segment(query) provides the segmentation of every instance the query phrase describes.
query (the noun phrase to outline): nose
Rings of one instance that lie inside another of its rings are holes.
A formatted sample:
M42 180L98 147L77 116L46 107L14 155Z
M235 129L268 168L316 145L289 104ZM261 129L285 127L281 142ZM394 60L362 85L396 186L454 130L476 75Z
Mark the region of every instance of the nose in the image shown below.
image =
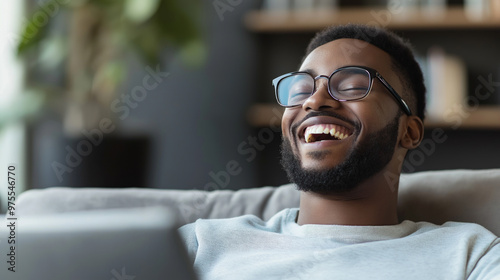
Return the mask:
M315 78L316 88L315 86L316 91L310 96L306 99L302 106L303 110L314 110L318 111L322 109L331 108L337 108L340 106L340 102L332 98L328 91L328 84L329 80L327 76L320 75Z

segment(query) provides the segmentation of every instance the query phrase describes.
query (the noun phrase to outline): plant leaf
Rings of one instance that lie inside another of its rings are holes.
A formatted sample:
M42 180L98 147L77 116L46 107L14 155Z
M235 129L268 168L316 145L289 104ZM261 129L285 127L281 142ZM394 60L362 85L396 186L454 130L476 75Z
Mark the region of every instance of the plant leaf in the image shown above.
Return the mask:
M137 23L141 23L146 21L152 17L157 11L160 4L160 0L125 0L125 8L124 12L126 17L132 21Z
M195 68L195 67L199 67L204 63L207 56L207 51L206 46L200 38L199 40L194 40L185 44L180 50L180 54L182 59L187 65L187 66Z
M52 7L50 1L49 1L44 4L38 7L31 15L28 20L26 20L21 33L21 37L19 43L17 47L17 51L18 55L22 54L32 47L38 44L45 36L51 23L56 15L46 12L51 11Z

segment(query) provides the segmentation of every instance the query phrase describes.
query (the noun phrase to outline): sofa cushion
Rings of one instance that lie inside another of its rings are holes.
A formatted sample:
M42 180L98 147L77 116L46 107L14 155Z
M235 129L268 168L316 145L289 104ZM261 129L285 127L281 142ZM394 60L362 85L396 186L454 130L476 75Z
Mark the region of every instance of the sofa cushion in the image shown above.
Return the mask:
M192 222L199 218L225 218L248 214L253 214L266 220L282 209L299 206L299 193L291 183L278 187L265 187L235 191L223 190L209 192L197 190L133 189L77 188L69 188L59 187L29 190L20 195L17 205L19 216L25 215L44 214L96 209L151 206L158 205L170 207L179 218L181 224ZM400 220L426 221L441 224L447 221L474 222L482 225L500 236L500 169L488 170L457 170L421 172L401 175L398 209Z
M164 206L171 208L177 216L181 224L193 222L200 218L228 218L247 214L251 214L268 219L281 210L290 207L299 207L299 193L292 184L276 187L267 187L244 189L236 191L222 190L208 192L199 190L179 190L132 188L117 189L105 188L79 188L57 187L42 189L34 189L24 192L19 198L17 205L17 212L19 216L28 215L34 215L81 211L93 209L127 208L131 207Z
M399 219L407 219L415 221L427 221L437 224L441 224L447 221L472 222L480 224L500 237L500 169L490 169L488 170L464 170L432 171L416 173L401 176L398 211Z

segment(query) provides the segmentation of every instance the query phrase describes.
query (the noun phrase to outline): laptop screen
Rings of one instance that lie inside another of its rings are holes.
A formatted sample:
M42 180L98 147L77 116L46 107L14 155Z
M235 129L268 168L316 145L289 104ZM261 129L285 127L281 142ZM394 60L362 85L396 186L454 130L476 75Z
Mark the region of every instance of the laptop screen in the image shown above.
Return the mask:
M101 210L56 214L48 216L41 216L18 217L14 227L7 226L14 221L3 218L5 225L0 228L0 279L24 280L31 279L51 280L104 279L108 280L157 279L195 279L195 275L189 262L186 253L177 233L177 224L175 219L166 208L130 208L125 209Z

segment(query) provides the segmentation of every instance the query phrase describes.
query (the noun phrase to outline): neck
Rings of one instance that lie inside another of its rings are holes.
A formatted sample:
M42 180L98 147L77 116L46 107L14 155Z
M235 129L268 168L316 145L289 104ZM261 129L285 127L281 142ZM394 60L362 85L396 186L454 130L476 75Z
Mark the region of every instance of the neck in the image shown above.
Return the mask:
M384 178L383 171L358 186L351 192L339 194L321 194L309 192L302 192L300 200L300 209L297 221L298 225L311 224L361 225L393 225L398 223L397 210L397 187L399 180L398 178L391 182L392 186L389 185L387 178Z

